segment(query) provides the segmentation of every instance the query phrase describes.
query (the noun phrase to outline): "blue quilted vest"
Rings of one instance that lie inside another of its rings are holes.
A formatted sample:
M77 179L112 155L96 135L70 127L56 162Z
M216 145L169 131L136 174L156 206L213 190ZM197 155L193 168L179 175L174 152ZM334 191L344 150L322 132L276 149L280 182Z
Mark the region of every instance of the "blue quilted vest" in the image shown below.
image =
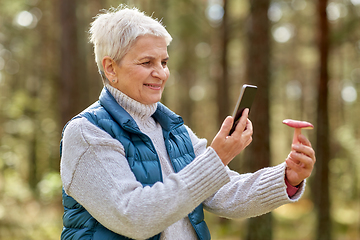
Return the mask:
M93 104L73 119L80 117L84 117L94 124L108 133L114 138L121 142L125 149L126 158L137 180L144 186L151 186L155 183L162 180L161 167L159 159L155 149L149 137L141 132L136 123L132 118L116 101L106 88L104 88L98 101ZM64 208L63 223L64 227L61 236L62 240L123 240L129 238L119 235L104 227L94 218L90 215L86 209L63 191L63 204ZM187 131L183 124L182 118L171 111L159 102L153 117L162 126L165 145L175 172L179 171L192 161L195 157L195 155L191 141ZM197 234L199 240L208 240L212 237L204 220L204 216L202 203L195 210L188 215L189 219ZM156 240L160 239L160 234L149 238L152 240ZM62 150L62 142L60 145L60 154Z

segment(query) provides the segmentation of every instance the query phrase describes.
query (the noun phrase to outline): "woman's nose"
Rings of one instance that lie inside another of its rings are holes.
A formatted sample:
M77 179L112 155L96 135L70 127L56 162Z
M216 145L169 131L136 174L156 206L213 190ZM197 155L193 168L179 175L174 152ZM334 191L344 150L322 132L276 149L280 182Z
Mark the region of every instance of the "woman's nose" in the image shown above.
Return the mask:
M162 80L166 80L167 79L169 74L167 73L169 72L167 68L168 67L164 67L161 65L162 66L158 66L153 69L152 74L153 77L158 78Z

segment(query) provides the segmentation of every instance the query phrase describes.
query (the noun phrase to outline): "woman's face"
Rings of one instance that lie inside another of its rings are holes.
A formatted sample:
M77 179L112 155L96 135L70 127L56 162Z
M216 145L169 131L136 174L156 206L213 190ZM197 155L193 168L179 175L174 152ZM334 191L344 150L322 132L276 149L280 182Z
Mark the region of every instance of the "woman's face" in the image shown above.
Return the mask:
M114 66L114 69L117 81L114 83L109 79L112 86L118 89L133 99L144 104L152 104L160 101L166 82L170 74L167 64L169 57L167 51L167 45L164 38L148 35L140 36L131 48L128 53L124 56L119 65Z

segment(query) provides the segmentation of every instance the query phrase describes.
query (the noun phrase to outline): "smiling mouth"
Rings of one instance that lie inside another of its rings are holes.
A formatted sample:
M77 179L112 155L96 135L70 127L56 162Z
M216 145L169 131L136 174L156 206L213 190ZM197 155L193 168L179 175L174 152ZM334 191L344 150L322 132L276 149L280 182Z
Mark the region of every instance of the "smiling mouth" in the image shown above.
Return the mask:
M145 86L153 89L161 89L161 85L146 84L145 85L144 83Z

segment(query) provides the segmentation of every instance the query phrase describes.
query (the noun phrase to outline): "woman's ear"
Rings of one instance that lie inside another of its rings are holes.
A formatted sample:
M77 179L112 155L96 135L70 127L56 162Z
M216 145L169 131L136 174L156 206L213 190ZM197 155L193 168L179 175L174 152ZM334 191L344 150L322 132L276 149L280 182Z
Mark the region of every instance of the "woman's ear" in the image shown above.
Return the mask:
M105 56L102 61L102 65L104 70L104 73L107 78L111 83L115 83L117 81L116 70L117 69L115 69L117 65L115 61L111 58L107 56Z

